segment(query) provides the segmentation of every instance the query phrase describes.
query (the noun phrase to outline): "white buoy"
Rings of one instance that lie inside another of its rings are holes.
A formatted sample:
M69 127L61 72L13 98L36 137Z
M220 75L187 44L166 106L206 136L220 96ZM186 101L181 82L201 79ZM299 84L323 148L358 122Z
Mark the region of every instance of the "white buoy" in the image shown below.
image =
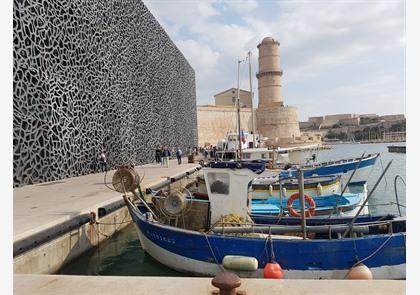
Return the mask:
M286 196L287 191L285 187L283 187L282 190L282 194L285 198Z
M243 256L229 255L227 255L223 258L222 263L224 267L232 270L243 271L256 271L258 268L258 263L257 259L253 257Z
M318 182L317 189L317 196L319 196L323 195L323 189L321 184L319 183Z

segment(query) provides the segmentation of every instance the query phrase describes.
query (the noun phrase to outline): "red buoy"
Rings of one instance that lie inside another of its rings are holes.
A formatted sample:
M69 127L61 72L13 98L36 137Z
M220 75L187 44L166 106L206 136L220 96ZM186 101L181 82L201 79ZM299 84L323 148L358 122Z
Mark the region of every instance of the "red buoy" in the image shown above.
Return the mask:
M275 279L283 279L284 275L282 269L278 263L274 261L272 262L268 262L265 266L263 272L264 278Z

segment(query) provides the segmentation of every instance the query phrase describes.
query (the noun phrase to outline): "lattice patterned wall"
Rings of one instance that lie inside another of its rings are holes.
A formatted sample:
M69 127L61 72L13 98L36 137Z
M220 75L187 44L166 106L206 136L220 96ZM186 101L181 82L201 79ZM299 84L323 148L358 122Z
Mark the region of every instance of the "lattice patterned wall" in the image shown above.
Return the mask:
M129 161L136 164L148 162L154 159L154 149L162 145L185 148L197 145L195 74L193 69L156 20L140 0L114 1L86 0L14 0L14 102L13 118L14 148L14 187L92 173L96 168L98 155L102 149L106 150L113 165Z

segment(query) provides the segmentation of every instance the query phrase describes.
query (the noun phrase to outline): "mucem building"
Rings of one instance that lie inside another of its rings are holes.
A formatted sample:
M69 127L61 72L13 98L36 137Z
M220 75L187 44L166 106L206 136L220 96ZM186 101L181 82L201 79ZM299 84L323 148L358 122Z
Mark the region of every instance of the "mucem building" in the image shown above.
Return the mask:
M191 66L144 4L139 0L114 1L88 0L15 0L13 26L14 57L13 138L14 158L13 163L15 187L97 172L97 157L105 149L111 166L129 162L135 164L150 162L154 157L154 150L163 145L184 149L197 145L195 73Z

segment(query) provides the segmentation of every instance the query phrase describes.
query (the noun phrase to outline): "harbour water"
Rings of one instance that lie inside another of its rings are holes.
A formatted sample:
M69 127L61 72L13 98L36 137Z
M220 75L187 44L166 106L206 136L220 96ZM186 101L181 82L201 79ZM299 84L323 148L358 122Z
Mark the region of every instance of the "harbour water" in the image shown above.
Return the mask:
M70 264L60 270L59 274L80 275L107 275L130 276L185 276L168 268L159 263L142 251L134 226L130 225L120 232L96 248L89 251ZM373 194L369 203L371 213L386 213L399 214L396 205L390 205L390 202L395 202L394 179L399 174L405 181L406 175L406 159L405 154L393 153L389 153L387 149L388 143L381 143L379 144L344 144L334 145L333 149L316 151L317 162L325 161L338 160L344 158L359 157L363 154L381 153L380 157L373 168L368 179L368 188L371 189L387 164L391 159L393 161L384 178ZM400 203L406 205L406 192L404 184L398 179L397 188ZM299 154L302 161L311 156L311 153L306 152ZM402 215L405 215L405 208L401 207Z

